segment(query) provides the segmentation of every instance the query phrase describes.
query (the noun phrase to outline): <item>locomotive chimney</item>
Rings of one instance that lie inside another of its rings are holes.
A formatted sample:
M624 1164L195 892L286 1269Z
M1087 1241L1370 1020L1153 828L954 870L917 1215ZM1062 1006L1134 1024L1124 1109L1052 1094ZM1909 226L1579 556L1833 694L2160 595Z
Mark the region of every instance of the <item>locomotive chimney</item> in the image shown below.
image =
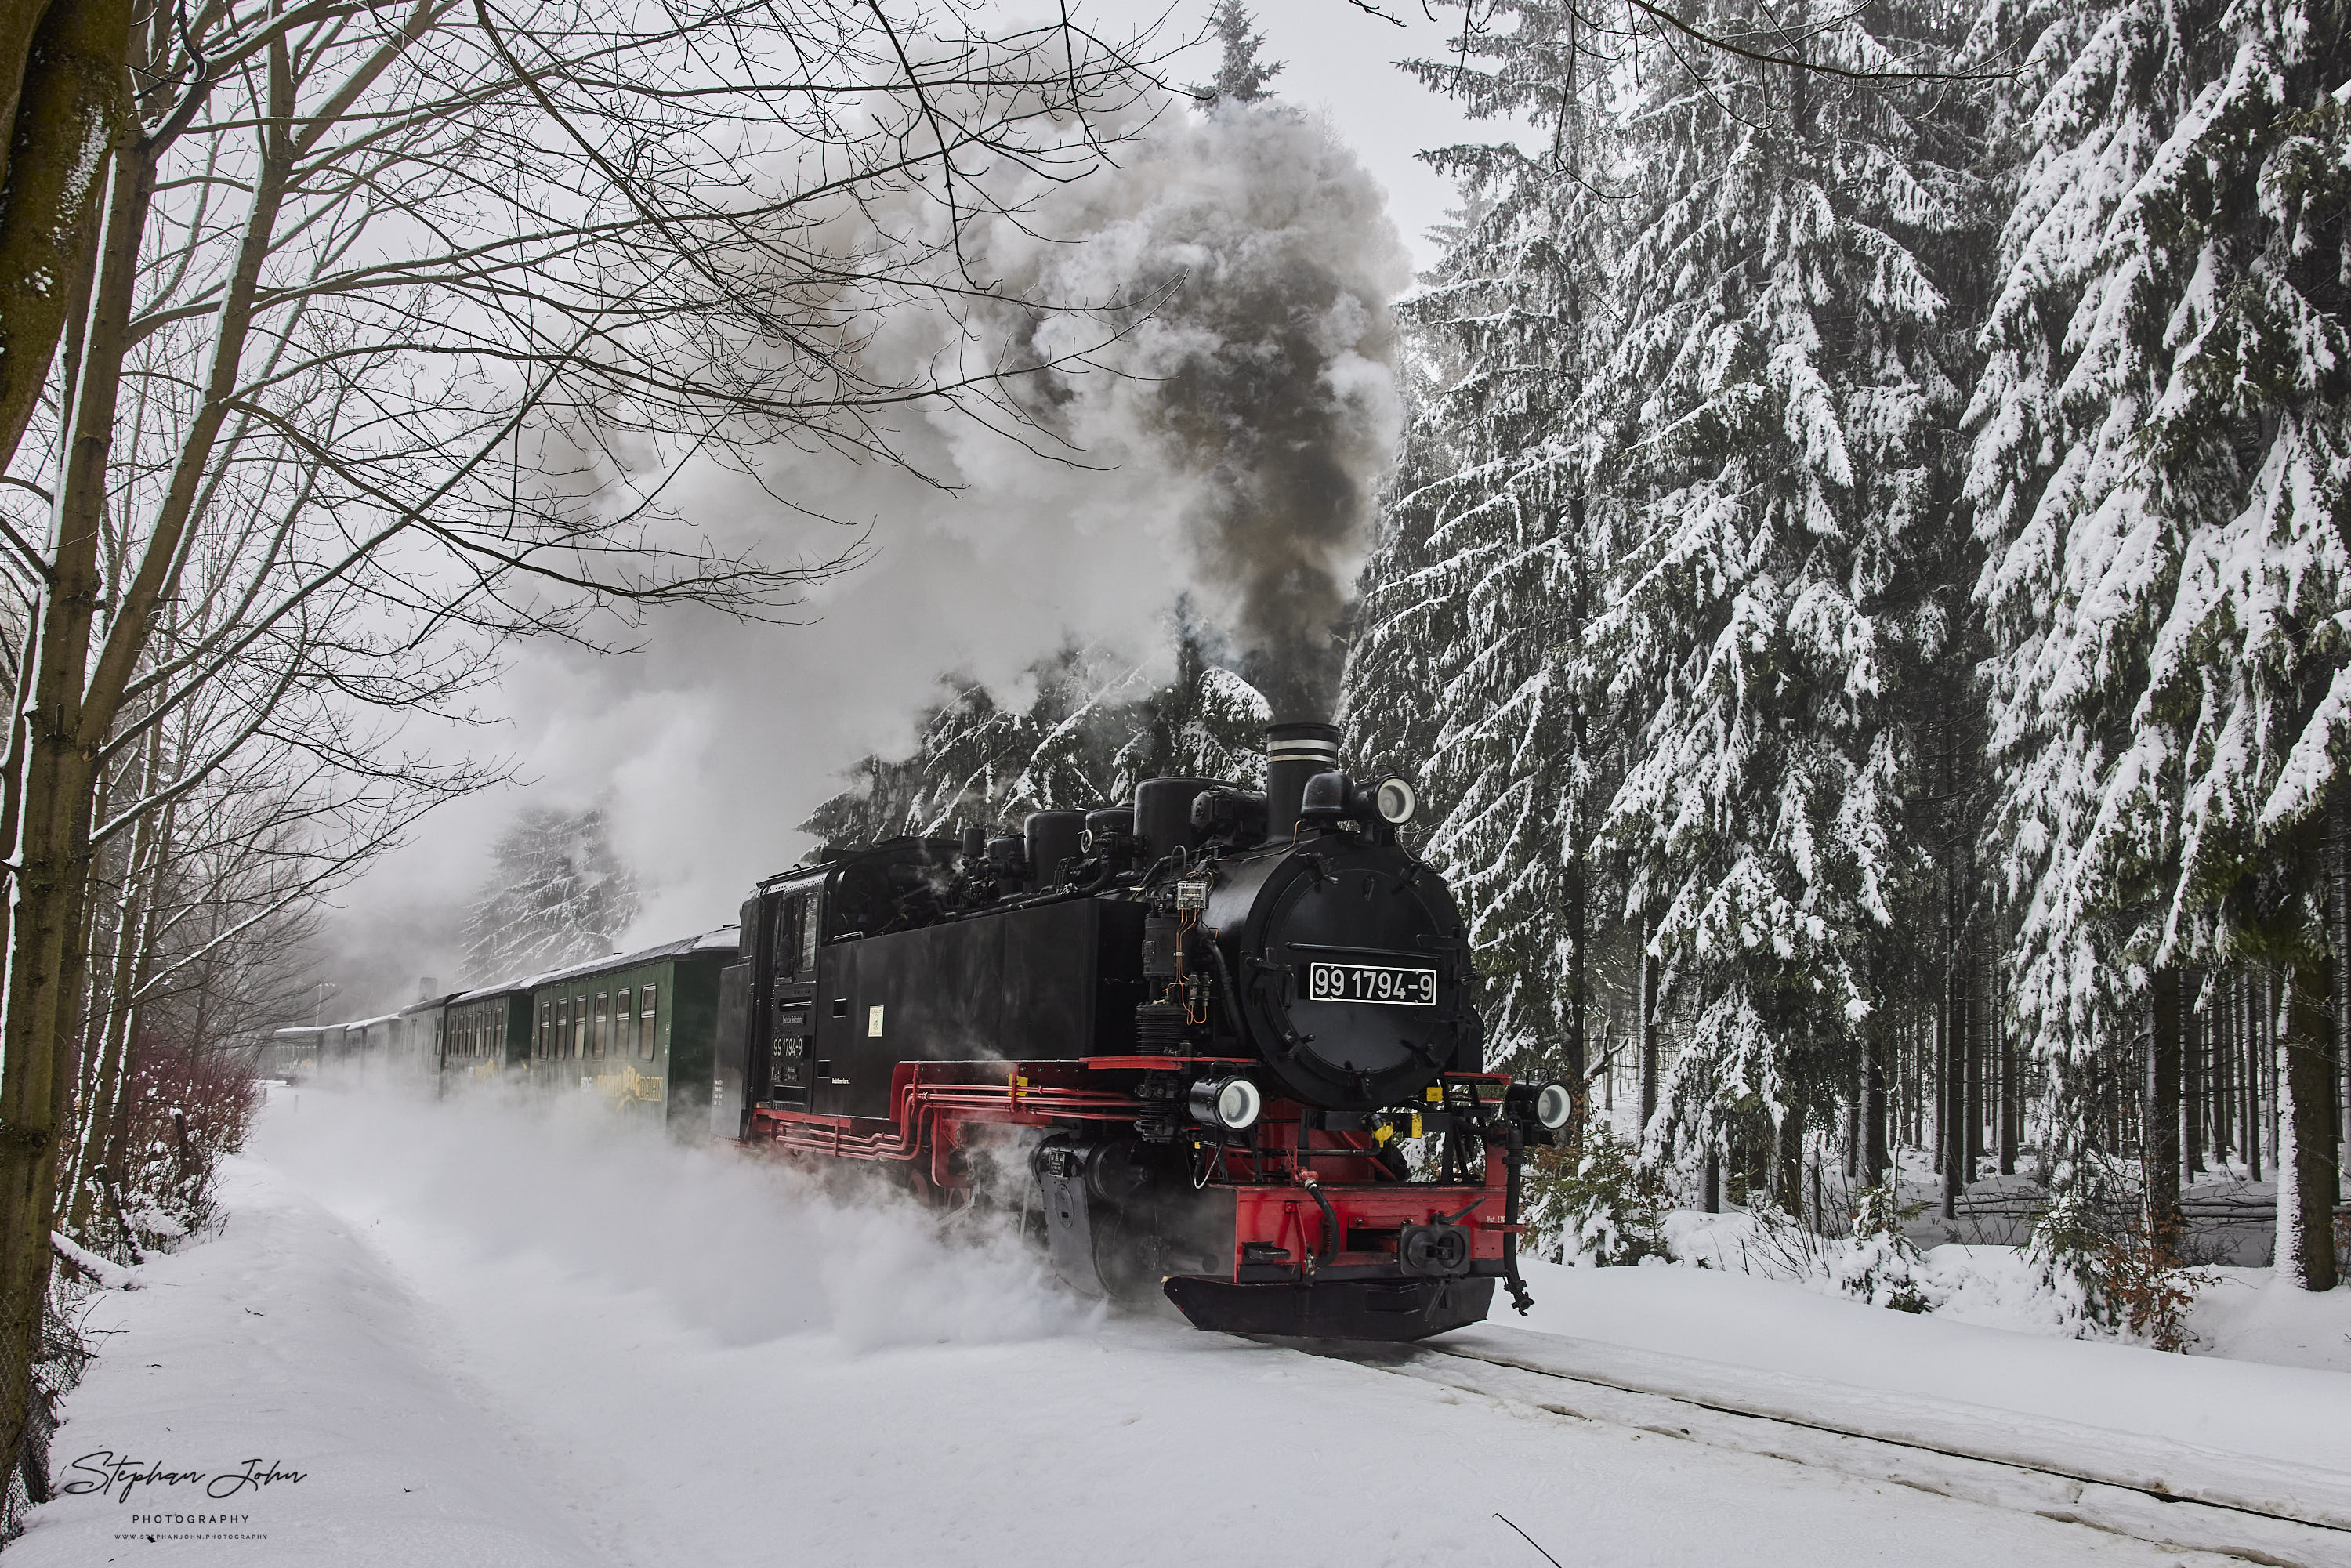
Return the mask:
M1266 793L1268 841L1290 840L1295 836L1305 784L1312 776L1338 768L1338 728L1326 723L1290 722L1267 727L1268 761Z

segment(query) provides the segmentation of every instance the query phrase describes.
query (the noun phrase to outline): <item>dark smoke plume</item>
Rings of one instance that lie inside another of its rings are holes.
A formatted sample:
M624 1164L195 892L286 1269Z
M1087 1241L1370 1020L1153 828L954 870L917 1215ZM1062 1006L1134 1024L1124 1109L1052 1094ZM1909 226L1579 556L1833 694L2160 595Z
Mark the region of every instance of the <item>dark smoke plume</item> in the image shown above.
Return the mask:
M1199 517L1202 568L1235 593L1233 634L1279 718L1328 719L1335 705L1343 653L1336 638L1351 600L1353 574L1368 524L1369 482L1386 464L1391 444L1332 382L1332 354L1325 325L1351 298L1336 268L1310 256L1293 256L1270 267L1234 269L1239 276L1187 279L1181 313L1214 336L1215 346L1187 358L1158 387L1158 405L1167 429L1207 481ZM1368 312L1370 330L1344 350L1385 365L1394 349L1386 311Z
M1057 223L1090 237L1041 257L1043 289L1153 300L1152 314L1099 376L1060 377L1040 405L1088 451L1144 447L1188 484L1183 505L1203 607L1218 621L1280 718L1327 718L1334 706L1343 652L1338 641L1367 539L1373 495L1394 454L1399 418L1392 301L1410 277L1375 182L1322 126L1284 105L1233 102L1151 143L1151 153L1081 197L1108 210Z

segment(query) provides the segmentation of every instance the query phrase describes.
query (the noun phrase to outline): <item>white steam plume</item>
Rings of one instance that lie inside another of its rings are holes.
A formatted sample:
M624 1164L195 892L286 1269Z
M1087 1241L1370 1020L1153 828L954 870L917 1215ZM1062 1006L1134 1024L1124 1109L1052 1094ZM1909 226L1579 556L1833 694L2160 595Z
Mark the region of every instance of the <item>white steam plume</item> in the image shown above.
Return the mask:
M426 1103L384 1088L312 1083L275 1092L251 1147L354 1223L400 1226L475 1258L535 1261L621 1291L647 1291L673 1319L731 1345L808 1333L831 1334L855 1351L929 1343L994 1343L1064 1333L1100 1315L1053 1284L1040 1253L1019 1242L1002 1216L949 1219L874 1183L826 1188L769 1159L709 1145L681 1145L649 1125L622 1123L588 1096L525 1102L491 1092Z

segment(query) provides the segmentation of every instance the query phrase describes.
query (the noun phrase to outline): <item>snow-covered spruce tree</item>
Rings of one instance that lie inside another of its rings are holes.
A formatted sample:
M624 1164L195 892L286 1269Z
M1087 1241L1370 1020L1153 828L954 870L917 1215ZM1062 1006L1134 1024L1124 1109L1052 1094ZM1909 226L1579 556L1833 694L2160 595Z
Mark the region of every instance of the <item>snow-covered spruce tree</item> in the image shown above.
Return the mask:
M859 766L860 783L822 803L800 827L825 843L862 843L900 835L951 836L966 826L1016 833L1030 810L1097 808L1127 800L1136 784L1148 778L1191 775L1260 786L1264 768L1263 731L1270 714L1265 698L1239 676L1207 659L1197 632L1181 627L1173 677L1154 687L1143 668L1084 649L1067 647L1031 668L1035 695L1025 708L1006 707L977 682L950 682L951 696L925 716L914 751L893 761L870 756Z
M1224 101L1248 103L1270 96L1270 83L1284 68L1280 62L1264 63L1258 58L1266 40L1253 30L1254 17L1238 0L1220 0L1211 17L1211 29L1221 45L1220 68L1214 82L1192 85L1187 90L1205 107L1212 108Z
M2303 5L2121 4L2080 12L1992 17L2031 48L2040 87L2020 128L2019 195L2002 249L2008 270L1974 412L1980 424L1971 484L1991 557L1980 589L2000 643L1992 671L2003 832L2016 843L2018 1009L2057 1071L2060 1132L2085 1130L2078 1082L2103 1044L2131 1032L2140 992L2178 965L2253 956L2292 969L2282 1092L2281 1260L2314 1289L2334 1282L2330 1210L2336 1189L2325 1050L2335 947L2325 918L2324 839L2346 741L2346 110L2334 95L2351 66L2338 26Z
M1985 669L1993 791L1988 841L2005 847L2001 891L2010 911L2011 1001L2031 1048L2049 1065L2048 1132L2066 1181L2095 1122L2085 1107L2101 1057L2134 1035L2153 968L2175 960L2161 889L2178 872L2179 733L2138 721L2147 661L2194 516L2215 506L2145 461L2146 413L2162 396L2167 325L2187 277L2147 231L2138 193L2195 90L2191 48L2217 6L2178 11L2128 0L2101 5L1993 5L1980 29L1979 50L2022 59L1995 138L2008 198L1995 290L1983 331L1986 357L1967 418L1974 436L1967 486L1986 561L1976 590L1991 644Z
M1133 738L1118 752L1112 798L1127 800L1139 782L1158 777L1196 777L1262 788L1265 765L1265 728L1272 717L1268 698L1240 675L1208 660L1200 632L1186 624L1178 631L1176 675L1145 698Z
M1696 1020L1665 1088L1687 1119L1770 1125L1777 1196L1792 1209L1806 1120L1852 1083L1857 1032L1885 1003L1867 956L1893 934L1904 889L1922 870L1904 813L1920 776L1905 723L1917 672L1936 665L1954 632L1951 606L1934 593L1953 521L1942 434L1958 414L1949 275L1973 208L1951 116L1966 105L1946 84L1858 79L1734 57L1645 56L1625 150L1636 211L1617 273L1625 281L1616 349L1592 394L1604 404L1601 443L1628 514L1593 643L1614 705L1642 727L1601 833L1626 867L1628 911L1655 910L1665 988ZM1949 16L1935 5L1881 7L1807 24L1722 3L1700 6L1691 18L1716 37L1807 36L1813 61L1863 74L1893 72L1937 52Z
M642 909L636 882L610 843L603 810L594 807L574 811L536 807L523 811L492 851L492 870L467 912L462 930L465 973L475 983L514 979L607 954Z
M1608 342L1612 184L1617 180L1606 89L1615 64L1577 5L1549 0L1504 0L1459 59L1413 62L1407 68L1479 118L1511 118L1541 132L1531 151L1509 141L1445 148L1426 156L1461 183L1466 204L1421 294L1405 306L1415 404L1382 544L1367 568L1343 713L1357 758L1417 773L1434 810L1421 851L1447 872L1466 909L1495 1061L1578 1079L1584 1061L1596 722L1583 634L1599 601L1595 578L1604 560L1583 397L1596 355Z
M1071 688L1082 657L1073 649L1039 664L1036 695L1028 708L1003 707L985 686L964 679L944 683L949 695L924 716L914 752L895 761L870 756L859 765L860 783L823 802L800 827L825 843L864 844L902 835L951 834L967 823L995 829L1009 811L1009 800L1042 742L1067 716ZM1093 804L1093 791L1081 788L1074 803Z

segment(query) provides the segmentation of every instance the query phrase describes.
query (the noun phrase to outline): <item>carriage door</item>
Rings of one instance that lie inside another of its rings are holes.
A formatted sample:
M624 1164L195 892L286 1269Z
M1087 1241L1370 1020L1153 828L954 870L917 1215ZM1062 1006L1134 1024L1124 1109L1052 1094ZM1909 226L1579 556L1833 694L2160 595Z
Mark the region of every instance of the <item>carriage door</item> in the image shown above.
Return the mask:
M812 890L783 898L777 903L771 946L774 968L769 990L772 1009L769 1103L789 1109L807 1109L810 1105L816 956L820 936L820 892Z

